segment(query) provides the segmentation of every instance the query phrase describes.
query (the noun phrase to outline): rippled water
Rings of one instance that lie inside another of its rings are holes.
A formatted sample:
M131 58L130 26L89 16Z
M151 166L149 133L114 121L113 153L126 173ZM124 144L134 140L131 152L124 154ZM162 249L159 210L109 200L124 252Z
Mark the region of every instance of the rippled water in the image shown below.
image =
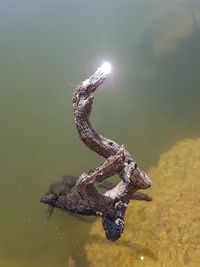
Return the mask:
M172 146L176 141L186 137L200 137L199 115L200 111L200 74L200 4L199 0L151 0L129 0L125 1L113 0L93 1L89 0L27 1L2 0L0 10L0 115L1 119L0 146L1 177L0 182L1 207L0 220L0 266L8 267L39 266L58 267L67 266L68 259L87 237L90 225L57 210L47 224L45 217L45 208L38 200L47 190L49 185L63 175L70 174L79 175L80 173L96 166L102 159L84 147L78 138L74 126L71 99L75 85L92 74L104 59L109 60L113 66L113 72L96 95L92 121L96 128L105 135L125 145L135 158L142 169L147 170L157 162L159 155Z

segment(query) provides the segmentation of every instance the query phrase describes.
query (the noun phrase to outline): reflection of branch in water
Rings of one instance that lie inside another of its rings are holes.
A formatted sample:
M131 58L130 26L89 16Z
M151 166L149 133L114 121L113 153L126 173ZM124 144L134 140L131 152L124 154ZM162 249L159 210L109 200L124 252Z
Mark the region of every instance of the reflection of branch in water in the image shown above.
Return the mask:
M135 257L135 258L139 258L141 256L145 256L149 258L150 258L155 261L157 260L157 256L148 248L146 248L142 246L132 242L128 240L120 240L114 245L117 246L126 247L131 249L132 252ZM96 242L97 241L98 243L107 244L107 241L102 238L101 236L97 235L90 235L90 237L87 242L92 243Z

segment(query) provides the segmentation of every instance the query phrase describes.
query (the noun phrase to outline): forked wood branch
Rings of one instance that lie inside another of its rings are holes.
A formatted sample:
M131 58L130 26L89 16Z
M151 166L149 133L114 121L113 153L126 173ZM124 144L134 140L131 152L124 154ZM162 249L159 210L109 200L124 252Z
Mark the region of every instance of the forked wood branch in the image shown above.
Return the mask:
M54 207L84 215L93 215L102 217L102 223L107 239L114 241L120 237L124 229L124 218L126 209L131 199L148 200L152 200L146 195L136 191L140 189L146 189L151 186L151 182L145 173L138 168L137 164L128 151L121 144L121 146L112 140L104 137L96 132L93 128L89 120L94 98L93 94L103 82L107 75L99 68L91 77L81 83L75 90L73 97L73 108L76 127L80 138L87 147L105 158L105 161L98 167L88 172L84 173L78 178L71 176L65 177L60 181L51 186L49 192L40 201ZM105 179L116 174L122 179L116 186L110 189L103 194L99 193L95 186L95 183L100 186L106 185ZM72 194L71 189L75 184L79 195Z

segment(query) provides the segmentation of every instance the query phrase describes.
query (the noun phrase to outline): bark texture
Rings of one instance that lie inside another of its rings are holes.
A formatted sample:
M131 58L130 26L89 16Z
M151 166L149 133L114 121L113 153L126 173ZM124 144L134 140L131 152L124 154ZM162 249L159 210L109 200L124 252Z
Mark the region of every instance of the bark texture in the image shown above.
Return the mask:
M120 237L124 229L124 220L125 212L128 206L129 201L133 199L150 201L152 199L144 194L136 191L140 189L148 189L151 185L151 181L144 172L139 169L136 162L127 150L121 145L99 134L93 129L89 119L92 108L94 98L93 94L106 78L106 74L99 68L91 77L81 83L75 90L72 101L76 127L80 138L87 147L105 158L105 161L99 166L94 169L82 174L78 177L70 176L63 177L63 179L50 187L49 192L40 201L54 207L84 215L91 215L100 216L102 220L102 225L108 240L115 241ZM105 179L116 174L122 179L116 186L106 183ZM100 186L108 189L104 194L100 194L96 188L95 183ZM71 193L71 188L75 186L79 195Z

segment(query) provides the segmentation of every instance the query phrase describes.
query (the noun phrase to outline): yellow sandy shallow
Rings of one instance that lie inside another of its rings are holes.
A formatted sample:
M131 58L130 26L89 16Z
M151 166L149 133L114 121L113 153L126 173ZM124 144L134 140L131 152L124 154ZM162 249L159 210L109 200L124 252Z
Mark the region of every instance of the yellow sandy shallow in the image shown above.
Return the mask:
M145 202L132 202L127 210L125 231L122 238L115 243L105 240L104 234L99 220L93 224L88 242L85 246L85 253L90 266L95 267L106 266L111 267L139 267L144 266L153 267L169 267L174 266L183 267L196 267L200 266L200 172L200 139L186 139L176 144L169 152L162 154L157 167L150 169L148 174L152 179L153 183L152 188L145 192L153 197L153 201L149 203Z

